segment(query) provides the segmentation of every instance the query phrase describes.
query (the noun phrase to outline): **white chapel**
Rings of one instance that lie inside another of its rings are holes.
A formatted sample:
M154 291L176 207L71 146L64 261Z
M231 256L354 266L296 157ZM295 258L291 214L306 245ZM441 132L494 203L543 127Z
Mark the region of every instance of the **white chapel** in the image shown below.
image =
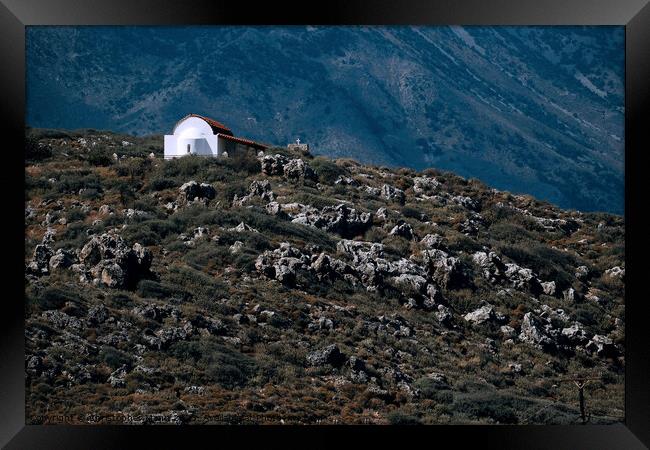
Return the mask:
M235 137L230 129L216 120L196 114L189 114L177 122L171 135L164 135L164 159L171 159L189 155L213 156L214 157L221 156L225 153L230 154L241 149L251 148L257 150L264 150L268 146L240 137Z

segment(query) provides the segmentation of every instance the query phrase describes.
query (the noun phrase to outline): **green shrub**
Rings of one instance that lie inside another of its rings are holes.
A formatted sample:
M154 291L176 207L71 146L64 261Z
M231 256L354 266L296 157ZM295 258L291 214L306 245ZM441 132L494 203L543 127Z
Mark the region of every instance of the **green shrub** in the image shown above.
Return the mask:
M216 246L214 242L208 240L197 243L195 248L188 251L184 259L193 268L199 270L225 266L231 263L232 257L227 247L221 246Z
M242 180L237 180L227 184L217 191L217 196L222 199L229 203L234 199L235 195L240 198L246 195L248 191L250 183L248 183Z
M452 406L453 410L457 413L462 413L470 417L480 418L489 418L499 423L506 424L517 424L519 419L515 411L521 411L531 405L532 401L496 392L479 391L473 393L455 396Z
M115 170L118 175L122 177L128 176L133 180L135 177L139 178L145 175L148 171L151 166L151 161L149 158L137 157L132 157L122 160L115 166Z
M413 218L419 220L421 219L422 213L417 209L410 206L406 206L402 207L402 215L407 218Z
M52 186L60 193L70 193L77 194L82 189L93 190L99 193L103 192L102 181L100 177L95 173L84 170L73 170L60 173L57 182Z
M32 161L43 160L53 155L49 146L41 144L37 138L33 136L27 136L25 140L25 159Z
M433 400L437 400L443 403L450 403L453 399L453 394L446 388L449 387L429 377L424 377L415 381L413 385L415 388L419 389L422 397Z
M167 189L175 188L180 186L180 183L174 180L175 179L160 177L151 178L146 186L146 190L151 191L161 191Z
M260 173L261 169L261 165L254 150L248 150L246 151L237 151L232 155L221 161L224 165L236 171L245 173L249 175Z
M338 165L331 160L323 157L317 157L309 164L318 176L320 182L331 186L338 177L347 175L346 169Z
M113 347L107 346L102 346L99 353L99 359L105 363L113 369L116 369L124 365L130 366L132 363L132 357L128 354Z
M204 368L206 380L218 384L223 387L229 389L245 385L255 374L258 368L255 360L251 357L220 344L213 339L205 339L198 341L183 341L173 344L168 352L181 360L189 360Z
M84 212L79 209L74 208L76 209L72 209L67 213L66 218L68 222L68 223L73 222L81 221L85 219L86 215Z
M122 236L130 245L138 242L144 245L157 245L162 243L163 239L172 234L181 232L183 228L181 223L172 219L160 220L162 219L149 219L139 223L135 226L129 226L122 232Z
M77 222L75 223L69 223L63 232L59 240L54 242L53 247L55 250L60 248L71 249L80 248L88 241L89 237L86 233L86 229L89 229L88 225L82 222Z
M152 298L165 299L170 297L179 292L172 286L166 285L152 280L144 279L139 281L137 285L136 292L140 297L147 298Z
M110 155L108 151L104 149L94 149L89 151L87 158L87 160L91 165L96 166L108 166L112 164L113 160L112 155Z
M190 299L211 309L214 308L214 299L219 298L229 291L224 284L213 277L193 268L174 265L169 267L168 271L162 278L161 282L169 286L174 286L180 296L181 292L184 300Z
M493 225L489 229L489 235L490 239L498 243L513 244L538 240L531 232L516 224L505 222L500 222Z
M81 302L80 296L75 292L68 289L64 290L56 287L47 287L43 292L34 299L38 307L42 310L60 309L68 302L76 303L77 304Z
M578 266L579 262L576 257L566 252L562 252L539 244L530 244L526 246L520 245L503 245L499 247L499 251L504 255L510 258L518 264L531 269L543 280L552 280L556 282L558 289L562 290L570 286L574 279L572 268Z
M421 425L421 420L417 417L413 415L397 410L389 413L387 417L390 424L393 425Z

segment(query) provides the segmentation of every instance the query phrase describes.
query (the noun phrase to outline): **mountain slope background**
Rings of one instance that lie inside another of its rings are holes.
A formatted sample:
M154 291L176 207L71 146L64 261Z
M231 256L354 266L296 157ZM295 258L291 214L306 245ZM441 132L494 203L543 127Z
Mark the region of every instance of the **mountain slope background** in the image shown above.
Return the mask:
M274 144L285 144L299 137L319 153L334 157L352 157L362 162L420 169L436 167L479 179L499 189L528 193L566 208L622 214L624 199L624 29L615 27L292 27L29 27L27 34L27 124L34 127L107 129L138 135L169 133L177 119L190 112L208 115L228 124L239 134Z

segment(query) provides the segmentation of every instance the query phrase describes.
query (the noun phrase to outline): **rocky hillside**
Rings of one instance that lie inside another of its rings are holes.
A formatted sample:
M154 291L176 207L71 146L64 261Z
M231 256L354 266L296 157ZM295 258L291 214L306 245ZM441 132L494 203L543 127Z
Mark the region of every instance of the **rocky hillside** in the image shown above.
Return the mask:
M191 111L223 121L240 135L284 145L300 137L318 153L333 157L352 157L361 162L422 169L433 167L480 179L500 189L529 194L570 209L624 213L624 27L413 27L409 26L359 27L34 27L27 29L27 124L38 127L111 129L130 134L169 133L175 122Z
M571 376L596 377L585 389L588 420L605 424L623 420L624 378L624 222L620 216L560 210L533 198L494 190L478 181L435 170L392 169L271 149L263 154L237 154L220 160L190 157L164 162L160 140L89 131L84 133L30 129L27 144L25 218L25 279L27 422L32 423L162 423L574 423L579 421L578 395Z

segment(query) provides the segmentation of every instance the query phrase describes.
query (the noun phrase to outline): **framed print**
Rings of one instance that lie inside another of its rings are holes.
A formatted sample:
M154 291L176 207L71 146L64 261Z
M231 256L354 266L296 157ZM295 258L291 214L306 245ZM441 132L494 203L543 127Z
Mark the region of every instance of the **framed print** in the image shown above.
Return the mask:
M647 144L650 8L646 2L454 2L327 2L305 9L283 4L250 5L227 2L2 1L3 117L5 144L6 239L2 353L2 443L8 448L111 448L127 446L136 435L166 446L190 445L196 439L244 446L257 439L289 445L338 445L341 439L360 438L368 445L402 440L405 432L429 443L442 435L464 445L500 448L646 448L648 444L648 334L643 311L643 150Z

